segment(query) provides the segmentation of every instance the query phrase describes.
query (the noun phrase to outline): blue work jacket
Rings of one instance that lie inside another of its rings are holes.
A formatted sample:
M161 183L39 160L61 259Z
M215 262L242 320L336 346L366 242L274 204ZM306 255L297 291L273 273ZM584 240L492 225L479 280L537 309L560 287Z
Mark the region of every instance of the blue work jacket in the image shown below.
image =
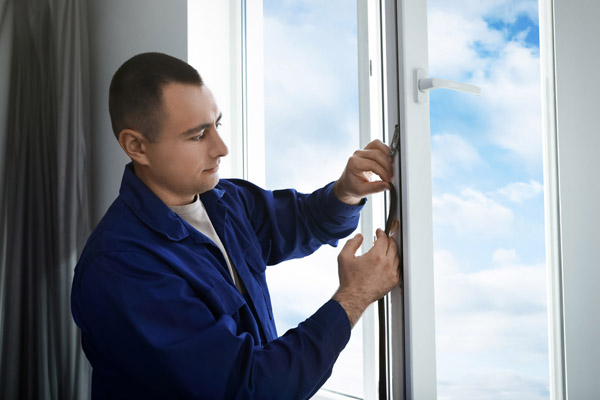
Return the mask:
M235 287L222 253L215 244L172 211L137 178L130 163L125 169L119 195L89 238L75 270L71 297L73 318L81 330L83 348L93 368L92 395L94 399L300 399L310 397L326 380L338 355L350 338L350 325L345 311L336 301L330 300L299 326L278 338L265 276L266 266L292 258L306 256L323 244L335 245L356 228L361 207L349 206L336 199L332 183L310 194L301 194L291 190L265 191L243 180L221 180L216 188L200 195L201 200L247 291L244 295Z

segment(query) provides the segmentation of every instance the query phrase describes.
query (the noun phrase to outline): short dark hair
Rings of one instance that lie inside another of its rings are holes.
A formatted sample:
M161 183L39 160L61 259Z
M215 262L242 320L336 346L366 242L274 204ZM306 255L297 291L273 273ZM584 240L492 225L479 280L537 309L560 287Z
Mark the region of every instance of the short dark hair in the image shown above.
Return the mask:
M115 73L110 84L109 95L109 110L113 131L118 140L120 132L125 129L131 129L139 132L152 142L158 139L162 126L162 120L165 115L162 106L162 90L165 85L171 83L181 83L202 86L203 81L196 69L180 59L159 52L150 52L136 55L123 63Z

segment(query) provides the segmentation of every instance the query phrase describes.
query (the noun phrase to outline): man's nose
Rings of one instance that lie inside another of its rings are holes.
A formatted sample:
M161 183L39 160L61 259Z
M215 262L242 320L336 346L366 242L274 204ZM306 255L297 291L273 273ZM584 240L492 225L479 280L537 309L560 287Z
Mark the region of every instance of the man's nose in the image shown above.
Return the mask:
M213 135L214 141L212 148L212 154L210 154L214 157L223 157L229 154L228 148L224 141L222 139L218 131Z

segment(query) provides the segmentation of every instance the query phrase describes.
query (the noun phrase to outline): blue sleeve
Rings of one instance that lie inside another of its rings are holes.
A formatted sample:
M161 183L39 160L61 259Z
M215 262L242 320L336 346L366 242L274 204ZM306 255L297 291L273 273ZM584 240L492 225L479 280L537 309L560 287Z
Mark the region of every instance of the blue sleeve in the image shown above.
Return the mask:
M292 258L299 258L311 254L323 244L337 246L338 240L347 237L357 228L362 207L366 202L365 198L359 205L348 205L338 200L333 191L333 182L310 194L299 193L292 189L269 191L263 190L246 181L234 180L235 184L239 186L239 194L246 212L266 255L265 259L266 265L273 265Z
M149 254L130 252L114 252L99 256L86 266L72 295L72 309L75 320L82 330L84 349L94 368L94 398L143 398L148 399L175 398L303 399L312 394L326 378L339 353L349 340L350 326L345 312L337 302L331 300L304 322L264 347L254 341L250 334L238 331L240 312L246 306L241 296L213 304L206 299L219 293L200 293L179 276ZM211 291L220 292L226 289L224 281L222 287L212 287Z

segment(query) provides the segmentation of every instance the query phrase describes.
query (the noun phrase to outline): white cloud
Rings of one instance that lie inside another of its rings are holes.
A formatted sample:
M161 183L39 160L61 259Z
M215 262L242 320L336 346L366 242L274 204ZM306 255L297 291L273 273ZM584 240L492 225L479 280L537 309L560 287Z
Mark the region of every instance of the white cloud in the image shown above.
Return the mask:
M543 263L532 265L524 265L516 262L517 256L515 250L497 249L492 256L492 263L489 267L473 272L463 272L452 253L446 250L436 250L434 255L436 300L436 309L440 312L453 317L462 314L471 315L475 314L484 319L498 319L498 314L513 315L521 315L531 313L536 313L545 308L546 296L545 266ZM488 329L490 324L480 324L488 326L481 329Z
M519 315L538 312L545 307L546 298L545 275L545 264L525 265L517 263L517 255L515 250L497 249L492 256L492 263L489 267L473 272L462 272L459 264L451 252L444 250L436 250L434 255L436 298L437 310L454 316L458 314L490 314L486 318L496 319L498 314L510 314Z
M310 39L319 34L312 26L287 26L281 21L271 18L265 18L265 49L277 49L277 52L267 53L269 57L265 63L265 82L267 86L265 90L265 108L270 109L272 113L279 112L286 114L297 114L298 110L302 110L309 106L311 107L330 104L336 100L337 89L335 85L338 81L335 77L335 72L331 67L330 63L323 63L319 49L307 45Z
M550 399L548 381L537 377L527 377L506 371L498 371L488 372L478 371L467 374L460 379L450 382L438 380L438 400L445 400L457 399L464 400L513 400L517 399L538 400L545 400Z
M430 75L471 82L483 87L481 98L464 97L466 103L478 110L481 118L488 120L488 131L484 132L491 142L524 161L528 167L537 167L541 162L542 149L541 130L540 71L538 51L523 42L527 32L518 33L510 40L504 32L490 27L485 18L499 20L509 23L513 23L518 15L525 15L537 20L537 3L533 1L499 0L479 1L462 0L450 2L434 0L429 7L429 39Z
M443 0L428 0L429 11L438 10L448 13L455 13L459 12L469 19L484 19L500 21L507 23L514 23L517 17L522 15L526 16L535 21L538 19L538 7L537 0L455 0L451 1Z
M522 203L535 197L543 192L543 185L535 180L530 180L529 183L521 182L514 182L507 185L501 188L497 191L500 195L515 203Z
M282 112L283 116L296 118L301 117L309 123L311 118L306 111L322 108L339 108L340 100L357 91L349 82L356 82L356 52L349 52L357 46L355 32L348 26L342 26L338 24L322 25L318 14L313 11L304 14L304 18L296 17L294 23L271 16L265 16L264 22L265 32L265 106L274 116Z
M498 249L493 252L491 268L472 272L463 272L460 261L449 251L439 249L434 253L435 275L436 337L439 390L440 398L483 399L532 398L529 394L547 387L547 354L546 273L544 263L529 265L517 263L518 255L514 250Z
M497 59L495 59L486 75L481 74L476 80L482 88L482 94L479 105L482 114L488 116L490 125L489 135L493 143L511 152L525 161L530 166L537 166L541 162L542 152L541 121L540 76L539 54L537 50L528 48L517 42L510 42L504 48Z
M487 69L490 60L478 54L475 45L479 44L489 50L499 51L505 43L503 36L500 32L488 28L487 23L479 18L472 18L467 15L455 13L432 7L428 15L429 54L430 76L441 74L446 78L455 79L466 79L475 71Z
M538 4L537 0L489 0L486 2L480 2L471 0L471 3L487 3L493 5L487 9L484 14L486 18L494 20L500 20L507 23L514 23L518 17L524 15L534 21L538 21Z
M496 249L492 255L492 259L495 264L503 265L511 263L516 260L516 249L504 249L500 248Z
M437 134L432 136L431 141L432 173L433 177L444 177L457 170L464 170L483 163L476 148L458 135L450 134Z
M267 177L267 188L274 189L293 188L300 192L309 193L340 177L348 160L358 145L354 146L350 143L334 143L330 141L324 141L317 147L314 142L303 140L290 140L290 144L286 146L278 146L277 152L267 152L267 160L269 164L269 169L266 173Z
M501 234L509 233L514 217L512 210L502 205L479 191L467 188L462 190L459 197L453 194L447 193L432 198L433 214L433 221L435 225L442 226L452 226L458 233Z
M358 134L358 111L356 61L355 9L351 6L340 9L340 2L296 1L269 4L270 11L265 15L265 105L267 176L267 185L271 188L293 187L300 191L308 192L340 176L348 158L359 147Z

